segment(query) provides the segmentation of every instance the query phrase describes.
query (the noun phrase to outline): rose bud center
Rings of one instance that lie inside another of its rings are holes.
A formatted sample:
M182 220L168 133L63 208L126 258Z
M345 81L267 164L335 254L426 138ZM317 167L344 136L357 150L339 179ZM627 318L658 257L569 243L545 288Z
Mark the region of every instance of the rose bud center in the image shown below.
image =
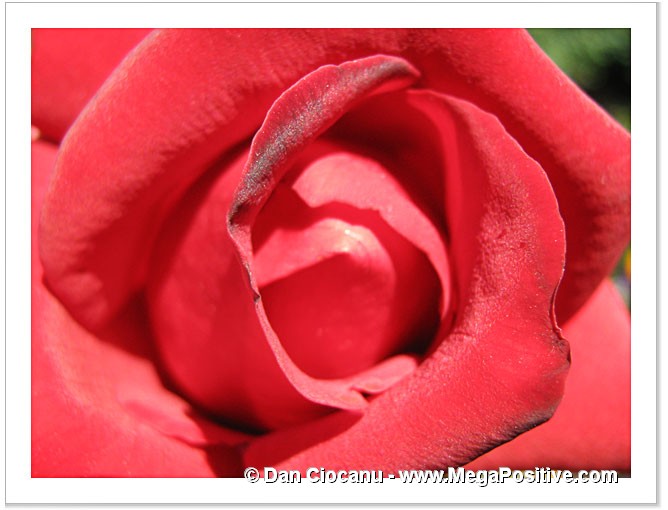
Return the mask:
M383 194L384 200L391 204L400 200L401 188L380 164L349 152L341 151L330 153L292 171L278 186L256 220L254 238L256 272L264 305L272 325L292 359L309 375L322 378L346 377L365 369L391 355L401 352L422 353L438 328L441 288L436 274L426 255L384 221L378 211L348 203L359 191L350 192L362 183L366 187L361 192L367 195Z

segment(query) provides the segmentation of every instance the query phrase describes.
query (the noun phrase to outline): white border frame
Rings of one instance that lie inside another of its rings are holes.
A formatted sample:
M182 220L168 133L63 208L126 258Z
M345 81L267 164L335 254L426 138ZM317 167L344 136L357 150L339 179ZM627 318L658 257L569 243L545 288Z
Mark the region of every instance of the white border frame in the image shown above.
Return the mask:
M572 503L656 503L656 275L656 105L657 5L648 3L528 3L445 4L365 3L289 4L265 3L259 8L254 4L166 4L6 3L6 115L6 295L12 296L6 303L6 503L303 503L307 502L350 503ZM396 480L378 484L251 484L241 479L30 479L30 145L30 28L35 27L209 27L214 19L218 26L245 27L290 27L309 26L332 27L431 27L441 25L451 27L627 27L632 29L632 250L633 254L632 379L632 477L615 484L514 484L490 485L484 488L473 485L405 485Z

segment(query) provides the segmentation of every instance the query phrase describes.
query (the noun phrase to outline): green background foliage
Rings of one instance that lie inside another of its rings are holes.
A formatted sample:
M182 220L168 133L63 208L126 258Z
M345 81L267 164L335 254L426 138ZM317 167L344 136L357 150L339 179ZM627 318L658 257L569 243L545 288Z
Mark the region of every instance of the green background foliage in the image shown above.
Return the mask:
M600 29L552 29L537 28L528 30L534 39L561 69L587 93L623 125L626 129L630 130L631 112L630 96L631 92L631 30L622 28ZM612 277L630 308L630 247L628 247L613 273Z
M630 130L631 52L631 29L616 29L529 29L530 34L559 67L624 126Z

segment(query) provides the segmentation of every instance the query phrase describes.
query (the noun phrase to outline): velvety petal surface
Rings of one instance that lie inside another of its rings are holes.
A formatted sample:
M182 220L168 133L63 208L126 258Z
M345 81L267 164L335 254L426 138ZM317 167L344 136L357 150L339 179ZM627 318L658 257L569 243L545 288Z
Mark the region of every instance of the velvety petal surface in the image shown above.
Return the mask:
M411 93L411 103L431 118L447 148L446 189L452 267L458 290L459 307L452 330L412 374L372 400L360 418L343 411L307 424L271 433L250 443L244 461L249 465L302 469L312 466L352 469L421 469L463 464L489 449L550 418L561 398L568 365L568 348L557 327L553 311L554 295L563 270L564 250L563 226L551 188L541 168L509 137L498 120L470 104L431 93Z
M131 50L135 46L150 33L150 29L32 29L32 41L31 98L32 122L48 140L59 142L84 107L115 68Z
M583 308L564 326L564 334L570 343L572 361L563 399L553 417L547 422L527 432L514 440L491 451L469 464L470 469L495 469L502 465L517 469L532 469L537 466L571 470L614 469L621 473L631 473L630 318L625 304L612 283L605 280Z
M98 336L94 336L78 325L41 282L43 274L37 253L37 218L56 156L56 146L37 141L32 143L32 385L32 477L162 477L239 476L241 472L240 458L236 450L229 446L246 441L248 436L224 429L208 421L184 401L164 388L157 374L151 358L150 340L141 303L136 302Z
M567 319L587 298L616 261L629 236L630 136L570 82L521 30L163 30L152 35L118 69L77 122L64 145L42 220L42 255L49 284L70 311L87 326L97 326L109 319L145 280L150 249L164 217L184 191L222 153L249 136L258 127L270 105L291 84L323 64L333 64L378 53L401 55L421 72L420 86L463 97L494 113L527 153L542 165L551 180L566 223L569 249L566 274L558 299L560 318Z

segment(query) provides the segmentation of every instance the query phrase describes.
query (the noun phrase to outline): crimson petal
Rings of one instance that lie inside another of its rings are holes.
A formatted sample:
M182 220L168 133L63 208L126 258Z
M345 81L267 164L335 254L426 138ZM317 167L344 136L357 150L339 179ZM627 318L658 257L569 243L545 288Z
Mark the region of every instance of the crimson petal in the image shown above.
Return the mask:
M156 247L147 289L147 296L155 339L163 367L179 390L201 406L231 422L257 428L272 428L310 419L328 410L305 399L290 384L280 369L260 327L251 298L239 299L249 293L242 267L239 263L226 228L225 216L247 155L245 150L215 168L193 187L168 219ZM345 384L367 393L380 391L414 368L417 360L410 356L395 356L346 380Z
M393 177L393 169L386 168L371 158L342 149L338 150L333 148L330 154L302 172L295 181L294 189L310 207L314 208L329 204L347 204L360 209L376 211L385 222L428 257L439 278L443 294L440 305L442 313L448 310L450 303L450 271L444 237L430 220L413 201L411 197L402 186L403 182ZM442 217L445 211L440 211Z
M439 232L411 199L390 170L372 159L339 145L320 140L312 145L274 191L253 226L254 265L265 308L272 325L292 359L309 375L327 378L354 374L396 351L423 353L433 336L439 320L439 303L442 310L448 309L450 280L444 241Z

